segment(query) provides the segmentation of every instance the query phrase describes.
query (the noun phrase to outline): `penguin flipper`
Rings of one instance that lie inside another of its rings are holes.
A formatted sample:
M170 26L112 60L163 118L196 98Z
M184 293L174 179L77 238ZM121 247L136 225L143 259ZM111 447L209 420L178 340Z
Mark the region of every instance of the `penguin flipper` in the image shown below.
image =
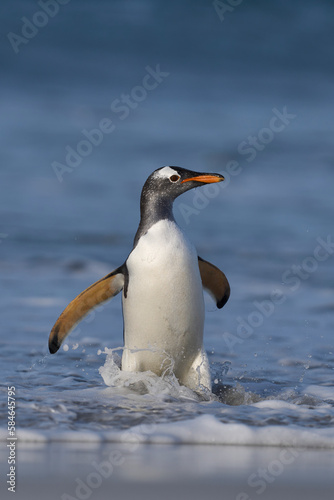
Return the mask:
M225 275L219 268L208 262L204 260L200 257L198 257L199 268L203 286L206 289L212 294L216 302L216 304L219 309L223 307L229 299L230 293L230 286L228 281Z
M49 350L51 354L56 353L64 340L74 328L93 308L117 295L123 288L125 281L125 276L123 266L94 283L78 295L65 309L59 317L52 329L49 338Z

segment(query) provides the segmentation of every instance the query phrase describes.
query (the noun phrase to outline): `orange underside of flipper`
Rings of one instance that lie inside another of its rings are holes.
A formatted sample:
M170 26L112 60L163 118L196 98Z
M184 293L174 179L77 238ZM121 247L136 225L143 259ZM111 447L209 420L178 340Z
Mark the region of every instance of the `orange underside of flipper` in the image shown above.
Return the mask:
M82 292L73 300L69 304L59 317L52 329L49 338L49 349L51 353L57 352L63 341L66 337L76 325L80 321L93 309L100 304L110 299L122 290L124 283L124 275L120 272L114 271L90 286Z

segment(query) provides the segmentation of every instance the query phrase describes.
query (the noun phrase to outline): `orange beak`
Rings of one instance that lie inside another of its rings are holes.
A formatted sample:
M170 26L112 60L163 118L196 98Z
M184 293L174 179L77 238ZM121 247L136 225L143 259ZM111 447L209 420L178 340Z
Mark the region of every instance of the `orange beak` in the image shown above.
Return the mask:
M220 175L219 177L216 175L209 174L206 174L202 175L198 175L198 176L185 179L182 181L180 182L182 183L190 181L194 181L206 183L213 183L220 182L224 180L224 177Z

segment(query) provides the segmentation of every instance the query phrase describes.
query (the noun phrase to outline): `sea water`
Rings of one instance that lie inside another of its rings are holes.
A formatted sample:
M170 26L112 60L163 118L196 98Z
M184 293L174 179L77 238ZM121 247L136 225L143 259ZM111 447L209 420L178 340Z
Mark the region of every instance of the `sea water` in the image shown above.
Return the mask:
M123 442L136 436L139 442L160 443L242 444L291 446L334 447L334 391L332 382L334 359L330 315L330 293L325 276L331 270L330 256L295 290L282 282L282 275L295 263L302 263L309 254L300 250L281 252L266 248L266 238L252 252L240 247L233 251L228 236L229 222L218 235L197 223L198 241L210 238L210 243L203 244L202 256L221 266L229 278L232 290L230 303L220 312L208 296L206 302L205 346L208 352L212 373L213 395L205 400L189 389L180 385L171 373L162 378L150 373L125 373L119 369L122 350L122 317L119 297L95 310L73 332L56 355L47 353L48 334L57 316L75 294L120 264L121 260L109 265L96 259L55 256L54 244L47 240L39 243L23 241L19 244L28 252L19 259L9 251L6 263L2 265L2 282L5 307L2 313L7 335L2 339L1 362L2 377L6 382L2 389L4 397L8 385L16 388L18 434L20 441L95 440ZM226 203L222 192L222 200L218 199L204 213L217 226L218 205ZM108 242L99 246L111 254L115 244ZM62 254L68 242L56 243ZM272 301L274 289L281 302ZM313 252L312 243L312 239L307 249ZM5 241L2 250L12 243ZM216 250L207 251L211 244ZM75 253L75 243L70 250ZM2 416L5 427L5 411Z

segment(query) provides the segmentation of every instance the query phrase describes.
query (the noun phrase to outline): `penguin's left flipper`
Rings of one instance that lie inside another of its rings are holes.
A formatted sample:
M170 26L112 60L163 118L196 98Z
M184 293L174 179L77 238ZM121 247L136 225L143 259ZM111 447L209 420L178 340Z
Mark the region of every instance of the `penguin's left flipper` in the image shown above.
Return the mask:
M216 304L219 309L223 307L229 299L230 293L230 286L228 281L225 275L219 268L208 262L204 260L200 257L198 257L199 268L203 286L206 289L212 294L216 302Z
M123 288L125 281L125 275L122 266L90 286L78 295L65 309L59 317L52 329L49 338L49 350L51 354L56 353L64 340L74 328L93 308L117 295Z

